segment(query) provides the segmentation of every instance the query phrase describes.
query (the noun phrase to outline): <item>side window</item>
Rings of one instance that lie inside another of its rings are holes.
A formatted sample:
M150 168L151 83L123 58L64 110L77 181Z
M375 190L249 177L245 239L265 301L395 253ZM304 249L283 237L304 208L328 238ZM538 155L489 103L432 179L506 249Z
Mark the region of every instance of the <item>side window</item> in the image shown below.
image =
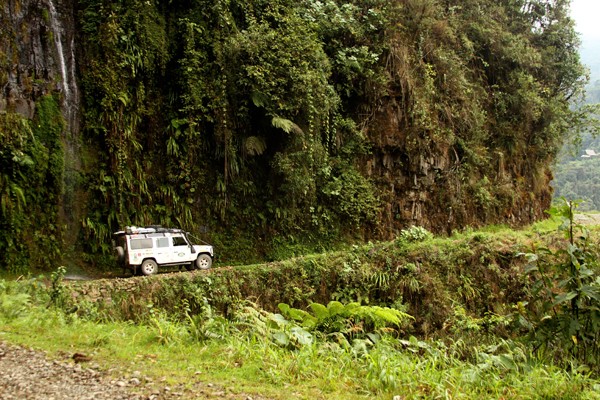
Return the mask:
M187 246L188 244L186 240L182 237L178 236L179 237L173 237L173 246Z
M169 241L167 237L160 237L162 238L157 238L156 243L156 247L159 248L169 247Z
M150 238L144 238L142 239L131 239L130 244L131 251L132 250L145 249L152 248L152 239Z

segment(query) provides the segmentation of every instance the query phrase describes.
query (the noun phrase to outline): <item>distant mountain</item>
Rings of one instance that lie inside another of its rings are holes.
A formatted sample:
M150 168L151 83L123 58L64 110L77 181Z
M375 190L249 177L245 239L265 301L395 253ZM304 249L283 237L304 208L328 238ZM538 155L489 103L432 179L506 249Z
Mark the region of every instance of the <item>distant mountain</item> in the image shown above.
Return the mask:
M595 138L589 133L583 135L579 149L564 148L557 164L553 169L554 177L552 184L554 191L554 199L564 197L570 200L582 200L581 210L600 210L600 158L597 154L600 150L600 138ZM590 74L590 81L586 89L586 103L600 103L600 40L593 40L585 37L580 50L581 62L589 68Z
M573 161L566 161L557 165L554 172L555 178L552 184L555 190L554 195L555 199L563 197L569 200L577 200L581 201L580 210L585 211L600 210L600 157L596 155L587 155L584 151L584 155Z
M587 90L587 94L586 98L589 103L596 103L600 102L600 40L593 40L588 38L584 38L580 52L582 63L588 67L590 71L590 81Z

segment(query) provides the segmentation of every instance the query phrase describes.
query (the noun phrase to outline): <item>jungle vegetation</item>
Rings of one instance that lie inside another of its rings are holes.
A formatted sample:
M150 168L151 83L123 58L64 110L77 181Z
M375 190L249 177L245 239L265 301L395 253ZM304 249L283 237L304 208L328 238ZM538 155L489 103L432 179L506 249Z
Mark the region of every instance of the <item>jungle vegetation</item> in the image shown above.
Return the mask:
M543 217L551 201L550 168L565 140L587 128L589 114L574 105L587 82L566 0L298 0L78 0L74 10L78 44L78 77L82 95L80 132L67 132L61 108L63 95L38 76L23 80L39 90L33 119L9 109L0 116L0 267L22 278L0 282L0 332L8 341L58 350L70 346L92 354L104 365L126 364L145 369L151 378L170 370L169 379L184 386L200 368L212 379L233 389L276 398L291 387L306 398L388 398L399 393L408 397L495 397L595 398L598 393L600 301L597 242L575 220L572 202L551 211L561 222L560 235L549 236L537 227L526 233L495 225L478 232L468 226L503 222L518 226ZM110 265L110 233L128 224L149 224L177 225L194 232L205 231L224 263L249 263L263 259L281 261L178 275L164 286L160 276L125 280L134 293L111 291L118 281L107 281L110 302L92 301L63 281L65 269L56 265L65 255L78 257L95 266ZM0 51L0 84L18 56ZM289 258L354 240L363 242L337 251ZM78 135L77 154L64 146L67 134ZM53 272L49 279L32 277L28 272L38 268ZM2 43L9 43L14 32L1 30ZM39 21L49 18L40 10Z
M569 107L580 95L586 80L577 50L580 43L568 14L569 0L349 0L210 0L78 0L75 5L82 120L77 154L66 153L61 141L60 94L49 91L36 102L36 117L31 120L11 111L0 114L0 267L18 272L49 263L71 249L97 267L111 251L110 234L126 225L162 224L199 232L208 227L208 238L218 249L223 263L281 258L303 251L328 248L343 240L391 238L413 223L439 233L470 225L503 222L520 225L542 218L550 203L549 168L568 133L580 130L586 116ZM9 69L15 54L0 54L0 64ZM66 232L78 232L76 241L66 242ZM75 211L64 206L74 201L83 206ZM79 166L66 175L65 165ZM74 213L76 224L64 223ZM1 40L10 42L10 31Z
M520 232L503 225L455 233L449 237L437 237L421 227L406 228L395 241L371 243L342 251L307 255L279 262L130 279L64 282L65 268L57 268L49 278L29 276L19 280L0 280L0 334L3 340L46 350L49 358L67 360L75 353L87 356L83 368L95 364L105 371L120 377L135 376L154 384L132 389L160 391L163 384L182 398L222 397L224 392L230 397L354 399L414 399L448 397L598 399L600 281L598 277L598 228L577 225L572 202L551 210L552 218Z

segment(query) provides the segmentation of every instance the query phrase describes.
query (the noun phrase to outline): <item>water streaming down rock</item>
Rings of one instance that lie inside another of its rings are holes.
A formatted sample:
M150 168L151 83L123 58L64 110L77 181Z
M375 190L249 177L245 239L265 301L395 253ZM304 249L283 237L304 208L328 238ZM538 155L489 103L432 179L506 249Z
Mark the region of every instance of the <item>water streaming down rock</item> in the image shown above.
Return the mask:
M61 100L61 107L67 126L65 132L72 139L73 135L77 136L79 131L79 95L76 76L75 35L72 0L5 0L0 3L0 23L2 27L0 34L0 55L5 56L2 66L2 90L0 94L0 111L16 112L30 119L34 116L36 104L39 98L53 92L59 92Z
M2 86L0 94L0 111L16 112L30 119L33 118L37 101L43 96L58 92L60 99L62 112L67 125L65 134L70 141L75 141L79 131L79 93L77 84L75 26L72 0L2 0L0 4L0 56L4 57L0 75Z
M18 113L31 120L35 118L38 103L45 96L53 94L59 99L61 112L66 124L61 136L62 150L60 155L64 161L62 197L57 204L60 217L58 222L63 226L67 226L68 237L63 238L67 244L75 242L82 206L76 199L81 190L78 186L79 176L81 168L81 147L79 119L80 105L80 97L77 80L76 39L73 0L1 0L0 8L0 112Z
M63 94L68 101L69 97L69 86L67 80L67 73L66 69L64 53L62 43L62 28L58 19L56 9L52 1L53 0L49 0L50 17L50 21L53 32L53 36L56 47L62 81Z
M75 42L73 29L67 31L64 27L63 19L69 25L73 25L72 20L69 16L70 7L66 8L59 14L52 0L48 0L50 26L52 30L56 52L57 62L61 80L60 85L62 92L62 101L61 103L65 120L67 123L67 132L71 132L71 140L79 129L78 123L79 101L79 97L76 76Z
M63 239L68 246L74 244L77 239L79 223L77 219L81 216L82 204L77 200L79 189L78 184L81 167L81 145L79 137L79 106L80 102L76 74L75 39L73 8L69 0L59 0L59 10L52 0L48 0L49 18L50 27L52 31L55 48L57 68L60 74L61 108L66 124L66 130L63 136L64 158L64 183L63 196L61 200L60 211L62 223L67 226Z

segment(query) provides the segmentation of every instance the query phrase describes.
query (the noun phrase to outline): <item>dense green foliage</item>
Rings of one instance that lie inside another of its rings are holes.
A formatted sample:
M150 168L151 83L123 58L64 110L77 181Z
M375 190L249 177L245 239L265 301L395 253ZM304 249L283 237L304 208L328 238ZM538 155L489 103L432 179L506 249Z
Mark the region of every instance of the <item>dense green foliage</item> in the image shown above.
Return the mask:
M510 2L475 1L447 4L442 2L359 0L350 3L276 0L268 1L166 2L81 0L79 16L85 51L82 65L86 136L94 146L87 164L87 187L92 191L84 226L85 241L92 253L108 248L109 233L125 224L159 223L182 226L195 232L202 225L210 226L226 260L235 257L227 245L259 236L262 242L253 248L268 254L273 238L306 242L334 240L344 233L364 234L376 227L381 233L394 227L382 225L397 201L389 196L386 180L365 176L364 159L377 159L383 149L375 138L381 134L396 136L391 149L407 164L397 176L411 177L421 158L444 152L455 166L436 177L436 199L424 205L430 211L451 207L456 210L448 222L454 225L493 220L499 212L508 213L524 199L544 197L545 167L553 158L572 119L567 100L580 92L583 71L576 52L578 41L567 13L567 2L526 1ZM384 132L377 107L389 108L392 97L397 103L399 123L396 132ZM394 217L400 226L408 219L402 210ZM464 181L477 182L463 188ZM525 218L537 215L533 209Z
M406 0L391 2L384 0L323 1L259 0L80 0L74 3L82 118L81 142L76 145L77 184L64 186L58 170L43 190L17 174L10 179L20 187L31 187L41 199L48 192L54 208L40 220L45 237L55 234L56 194L67 188L66 197L82 202L72 219L81 224L80 242L92 263L102 263L101 255L110 254L110 234L128 224L178 226L198 234L206 226L223 262L281 258L300 249L326 248L343 239L390 238L414 223L437 232L465 226L504 222L525 224L543 216L550 200L548 169L570 128L580 128L585 116L568 107L581 93L586 78L577 53L579 42L568 14L569 0ZM23 248L10 248L24 260L32 245L21 241ZM17 208L17 192L5 183L2 188ZM8 158L6 171L19 169L21 160ZM36 114L44 119L44 104L36 98ZM0 65L10 65L10 56L0 54ZM2 225L0 236L10 237L8 225ZM46 210L33 209L31 215L37 219ZM16 207L12 218L25 218ZM8 130L11 140L24 136Z
M66 349L92 355L95 363L117 369L139 370L152 379L165 378L170 387L210 382L225 386L232 392L271 398L288 398L291 391L301 398L388 398L400 394L405 398L541 398L598 399L598 290L597 240L579 239L580 228L573 224L573 209L567 205L554 213L565 219L566 238L540 226L523 233L500 227L437 239L421 227L408 229L394 242L358 247L349 252L314 255L271 265L259 265L117 281L63 282L64 268L57 269L48 285L35 278L18 282L0 281L0 331L4 340L64 353ZM529 266L519 252L530 247L537 252L528 254Z
M186 321L178 321L159 311L143 325L108 322L94 323L48 306L48 296L33 283L15 285L0 280L0 330L5 340L47 350L51 355L77 352L93 355L94 363L118 373L127 374L134 370L143 371L144 377L159 383L152 387L167 385L184 399L199 397L188 393L190 387L201 389L202 397L222 397L224 387L228 396L279 399L287 399L291 393L300 398L355 399L389 399L399 393L406 399L433 398L451 396L455 398L534 398L597 399L597 380L578 371L567 372L530 356L527 346L514 341L478 342L420 340L412 336L398 339L391 336L371 333L370 338L348 342L336 335L328 337L316 335L296 346L287 345L279 339L293 335L293 326L282 325L281 316L248 306L240 310L230 321L212 315L208 309L202 316L192 316ZM52 340L47 336L52 331Z
M574 222L574 214L577 204L572 202L566 202L562 206L553 210L553 214L563 219L560 230L564 231L568 241L565 247L554 251L546 247L537 247L535 253L528 254L529 264L525 271L533 278L528 290L530 303L520 304L519 309L529 309L522 314L520 321L530 332L534 346L544 353L560 357L563 351L569 355L568 363L575 361L595 369L599 369L600 347L598 333L600 326L600 282L597 244L589 240L589 230Z
M208 274L177 274L163 277L165 284L156 285L154 280L146 279L108 283L93 308L78 306L82 315L90 314L100 319L141 321L147 318L149 311L145 304L152 304L158 309L182 311L181 302L183 298L193 315L204 308L206 300L218 314L228 315L247 299L253 299L261 307L269 311L277 311L277 304L285 303L293 308L302 309L314 302L326 304L333 300L344 304L358 302L362 305L375 305L397 309L415 317L410 321L413 331L433 336L444 329L459 329L473 318L482 320L474 325L484 325L489 329L499 328L503 321L493 317L507 313L506 304L517 302L523 294L518 270L525 260L514 257L515 252L527 250L515 243L515 234L505 228L505 235L493 235L479 232L460 235L444 240L423 235L422 227L405 230L396 241L355 247L342 251L311 255L273 263L222 269L218 268ZM72 286L73 291L82 295L98 292L95 281Z
M64 123L56 99L51 96L47 96L38 100L36 117L30 121L15 113L0 113L0 264L12 272L26 272L33 266L49 269L60 252L62 229L59 225L58 216L63 184L64 157L61 140Z
M109 149L89 178L97 203L89 207L96 212L83 223L93 243L106 243L111 230L128 223L141 224L154 222L197 229L199 224L221 226L243 233L292 233L312 228L321 235L333 235L341 222L349 227L374 218L378 203L372 186L352 165L357 150L343 148L361 146L362 140L354 123L340 113L340 98L331 81L333 67L319 36L332 14L339 14L339 26L326 33L343 36L355 28L354 35L367 40L360 18L372 7L372 30L383 30L383 19L374 10L382 5L348 6L341 10L331 2L329 13L319 12L317 3L309 9L295 2L211 2L183 3L175 7L138 1L113 2L83 1L81 16L88 51L84 76L87 130L99 145ZM343 44L331 45L332 54L347 50L352 58L355 51ZM349 143L337 146L333 140L336 131L343 132ZM370 59L369 66L378 58L364 46L360 50ZM362 74L351 72L355 80ZM352 90L349 82L343 91Z

